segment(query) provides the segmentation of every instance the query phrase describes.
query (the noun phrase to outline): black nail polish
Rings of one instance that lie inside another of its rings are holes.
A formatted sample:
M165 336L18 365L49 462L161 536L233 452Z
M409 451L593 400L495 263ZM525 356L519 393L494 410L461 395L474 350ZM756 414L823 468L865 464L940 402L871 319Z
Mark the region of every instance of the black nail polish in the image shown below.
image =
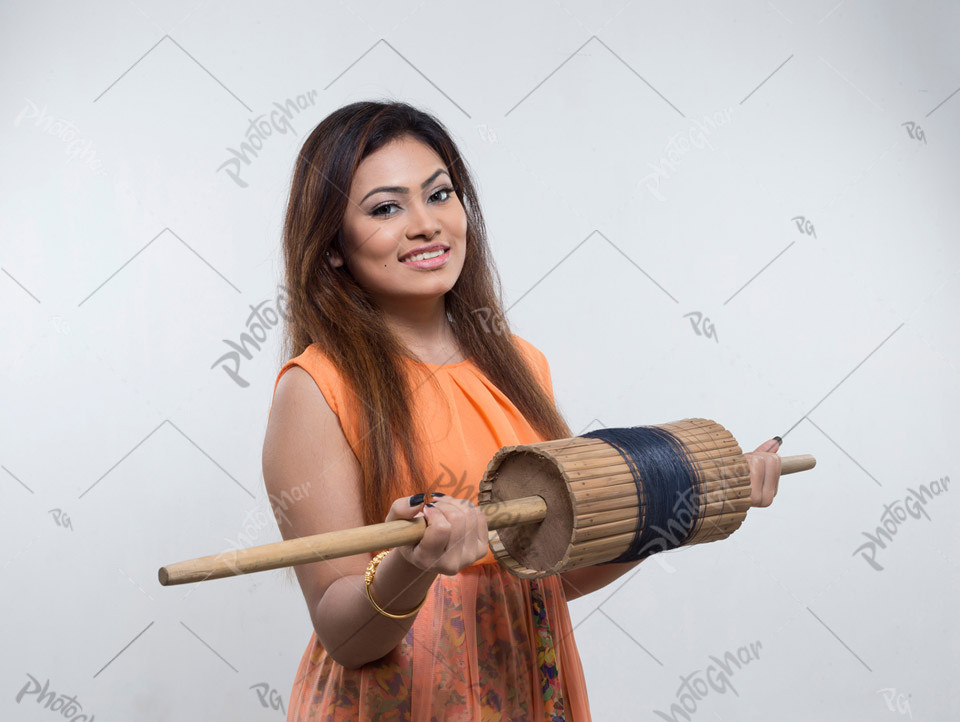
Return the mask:
M772 438L775 439L778 443L778 445L782 445L782 439L780 436L776 436Z
M443 497L446 495L445 494L437 492L433 492L432 491L431 496L436 497Z
M410 497L410 506L415 506L419 505L423 503L425 498L425 493L420 493L414 495Z
M423 505L426 507L435 507L435 504L431 502L432 503L427 503Z

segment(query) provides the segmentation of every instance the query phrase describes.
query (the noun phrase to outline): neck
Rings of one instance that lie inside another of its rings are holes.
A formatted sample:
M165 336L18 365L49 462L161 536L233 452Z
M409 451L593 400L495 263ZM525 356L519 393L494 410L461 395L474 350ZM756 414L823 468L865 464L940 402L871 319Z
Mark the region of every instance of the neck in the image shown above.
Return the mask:
M380 304L385 322L390 330L408 350L411 356L427 363L439 365L461 361L463 357L446 314L443 296L438 298L400 304Z

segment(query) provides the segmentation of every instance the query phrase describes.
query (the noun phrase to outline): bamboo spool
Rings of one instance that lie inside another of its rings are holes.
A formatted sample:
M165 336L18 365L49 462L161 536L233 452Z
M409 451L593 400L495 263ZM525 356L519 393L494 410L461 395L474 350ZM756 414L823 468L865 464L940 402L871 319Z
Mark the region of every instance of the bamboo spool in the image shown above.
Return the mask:
M631 467L615 447L600 439L577 437L501 448L492 458L480 482L478 502L487 520L490 546L496 559L510 572L522 578L536 578L617 559L628 550L648 517ZM699 544L724 539L740 527L750 506L749 467L735 438L722 425L707 419L691 418L654 426L669 432L680 442L696 474L688 499L681 499L661 535L675 546ZM418 542L426 526L424 518L418 518L326 533L203 557L161 567L158 574L160 583L165 586L225 577L341 557ZM816 462L811 454L782 457L781 476L813 468Z
M638 526L645 521L644 509L629 465L617 449L601 439L579 437L502 448L492 459L480 483L479 501L481 505L534 495L544 498L550 513L539 525L513 526L490 531L490 545L497 560L518 577L535 578L615 559L628 550ZM693 418L656 426L670 432L681 442L695 470L696 480L689 499L681 499L662 535L678 546L692 522L694 526L683 546L724 539L740 527L750 506L750 471L738 443L729 431L712 420ZM809 455L783 458L781 474L812 468L815 462Z

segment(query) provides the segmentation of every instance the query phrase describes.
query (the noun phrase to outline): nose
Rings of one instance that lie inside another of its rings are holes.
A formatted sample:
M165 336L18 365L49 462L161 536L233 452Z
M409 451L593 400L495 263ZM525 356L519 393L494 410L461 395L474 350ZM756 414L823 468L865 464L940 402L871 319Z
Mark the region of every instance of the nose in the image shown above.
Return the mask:
M436 235L441 229L440 223L433 210L425 203L418 201L414 201L409 205L408 216L408 225L406 231L406 235L410 238L414 238L422 236L429 239Z

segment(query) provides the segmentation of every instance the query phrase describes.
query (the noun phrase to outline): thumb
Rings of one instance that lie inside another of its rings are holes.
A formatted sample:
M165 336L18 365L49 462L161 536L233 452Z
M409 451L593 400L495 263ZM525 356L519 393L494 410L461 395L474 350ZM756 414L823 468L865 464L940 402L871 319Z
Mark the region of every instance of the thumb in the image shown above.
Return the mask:
M754 450L761 452L777 452L782 444L782 440L780 436L776 436L766 441L759 446Z
M392 504L389 510L385 521L392 521L400 519L411 519L423 515L422 510L425 499L425 494L421 493L408 497L402 497L395 500Z

